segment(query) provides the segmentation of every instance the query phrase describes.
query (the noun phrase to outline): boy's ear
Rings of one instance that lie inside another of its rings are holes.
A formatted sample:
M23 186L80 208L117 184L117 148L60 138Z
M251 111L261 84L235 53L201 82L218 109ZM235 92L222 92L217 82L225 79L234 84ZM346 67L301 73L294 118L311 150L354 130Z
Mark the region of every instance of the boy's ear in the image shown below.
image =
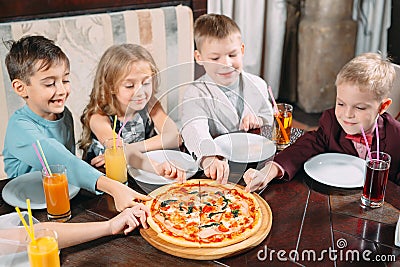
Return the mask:
M383 100L380 106L379 112L380 116L382 114L388 109L392 102L392 99L391 98L387 98Z
M27 98L26 85L22 80L18 79L14 79L11 84L13 88L16 93L17 94L23 98Z
M201 54L200 54L199 50L195 50L194 53L194 57L197 63L197 64L202 65L203 65L202 60Z
M241 45L241 50L242 56L244 56L245 48L245 46L243 42Z

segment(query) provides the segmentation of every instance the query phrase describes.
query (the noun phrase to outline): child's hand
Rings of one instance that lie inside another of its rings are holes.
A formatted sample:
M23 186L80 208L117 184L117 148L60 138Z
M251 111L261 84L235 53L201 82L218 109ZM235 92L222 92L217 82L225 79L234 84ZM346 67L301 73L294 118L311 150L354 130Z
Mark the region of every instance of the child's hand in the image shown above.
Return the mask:
M259 171L251 168L246 171L243 176L245 182L247 186L246 185L245 191L248 192L252 192L258 189L260 189L266 187L270 181L279 175L281 175L280 170L276 165L270 162L269 162Z
M208 177L222 184L226 184L228 180L229 174L229 166L226 160L222 159L218 156L207 156L202 160L201 164L204 171L204 174Z
M105 159L104 154L100 154L102 155L99 155L92 159L90 163L91 165L97 167L97 168L103 166L105 163Z
M114 199L116 210L121 211L127 208L129 208L137 204L134 200L137 199L143 200L148 201L146 200L151 200L151 197L141 194L137 192L125 185L117 181L115 181L116 184L113 189L113 193L111 194Z
M175 164L166 161L162 163L160 163L155 165L155 170L158 175L163 176L167 178L176 178L177 182L178 182L182 183L186 181L186 171L181 168Z
M123 231L125 235L132 231L141 224L145 228L149 227L146 222L146 217L150 215L149 208L144 205L140 203L130 208L126 209L119 214L113 218L109 220L110 230L111 234L117 234Z
M243 177L246 184L245 192L252 192L260 188L267 186L267 184L265 175L261 172L257 170L250 168L244 173Z
M243 118L239 127L239 130L242 130L247 131L251 129L260 128L263 124L263 120L259 117L256 116L252 114L248 114Z

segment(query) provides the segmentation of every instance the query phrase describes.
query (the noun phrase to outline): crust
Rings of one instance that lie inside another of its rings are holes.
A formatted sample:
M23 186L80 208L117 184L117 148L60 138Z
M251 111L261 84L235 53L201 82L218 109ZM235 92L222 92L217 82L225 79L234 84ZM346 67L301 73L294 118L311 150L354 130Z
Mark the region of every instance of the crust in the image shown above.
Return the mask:
M179 246L187 247L200 248L200 243L196 242L192 242L182 238L173 237L163 233L158 233L158 237L168 242L169 243Z
M153 220L152 216L148 216L147 221L152 229L156 232L160 238L170 243L178 246L191 247L213 247L215 248L228 246L242 241L257 233L261 226L262 219L261 216L262 216L259 204L256 198L250 193L244 191L242 186L234 184L222 185L213 180L207 179L192 179L181 185L184 187L188 185L194 185L199 183L223 187L227 189L235 189L239 192L252 200L255 206L256 210L255 221L251 230L247 230L242 234L238 235L231 239L227 239L219 242L213 243L201 243L188 241L183 238L175 237L165 234L162 231L155 221ZM175 187L179 184L172 183L158 188L150 193L151 196L157 196L161 194L165 193L169 191L171 187ZM152 213L151 208L154 199L146 202L146 205Z
M147 218L147 222L152 229L159 234L163 232L162 231L161 228L157 225L155 221L154 221L152 216L148 216ZM153 201L147 201L150 203ZM146 204L147 206L147 203Z

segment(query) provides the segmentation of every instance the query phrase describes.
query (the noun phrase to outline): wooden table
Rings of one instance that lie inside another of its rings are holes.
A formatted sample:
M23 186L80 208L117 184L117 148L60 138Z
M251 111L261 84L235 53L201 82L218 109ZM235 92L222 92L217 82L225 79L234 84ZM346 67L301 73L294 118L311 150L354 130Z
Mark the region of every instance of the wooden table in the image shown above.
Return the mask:
M400 204L400 187L389 181L387 189L385 206L375 210L364 210L359 206L361 189L351 190L337 189L323 185L311 179L304 173L300 172L293 181L287 183L273 182L261 195L270 205L273 215L273 222L271 231L265 240L259 245L251 250L236 256L215 261L198 261L185 259L172 256L156 249L146 242L137 230L127 236L122 235L106 237L62 250L61 255L62 266L218 266L222 264L230 266L264 266L269 263L275 266L294 266L298 265L313 266L346 266L350 264L358 266L384 266L394 260L400 261L400 248L394 247L394 235ZM78 222L101 221L112 217L116 214L112 198L106 194L97 196L82 190L71 202L73 216L70 222ZM0 214L12 213L15 209L10 206L0 199ZM46 210L34 210L33 215L42 222L46 220ZM362 252L372 260L376 257L386 257L386 262L368 262L362 259ZM288 259L288 255L295 256L296 250L299 254L299 258L295 260ZM9 180L0 180L0 190ZM130 186L137 187L136 183L130 180ZM357 262L356 253L361 258Z
M400 207L400 187L389 181L387 188L386 201L383 207L375 210L364 210L360 206L361 189L340 189L324 185L311 179L301 170L292 181L287 183L277 181L273 182L259 195L266 200L272 210L273 220L271 231L265 240L255 248L235 256L211 261L199 261L185 259L173 256L156 249L144 240L137 229L127 236L122 235L106 237L62 250L61 255L62 266L220 266L264 266L269 264L275 266L367 266L375 266L400 265L400 248L394 247L394 234ZM83 190L71 201L72 217L71 222L103 221L117 215L112 198L106 194L97 196ZM0 197L0 215L15 211L13 207L9 206ZM243 171L244 165L231 165L231 176L235 181L239 180L237 171ZM267 126L252 132L271 138L271 128ZM40 221L47 221L45 210L35 210L32 214ZM141 193L145 193L131 177L128 178L129 186ZM291 143L303 134L302 130L292 128ZM1 191L8 180L0 180ZM201 172L193 178L204 178Z

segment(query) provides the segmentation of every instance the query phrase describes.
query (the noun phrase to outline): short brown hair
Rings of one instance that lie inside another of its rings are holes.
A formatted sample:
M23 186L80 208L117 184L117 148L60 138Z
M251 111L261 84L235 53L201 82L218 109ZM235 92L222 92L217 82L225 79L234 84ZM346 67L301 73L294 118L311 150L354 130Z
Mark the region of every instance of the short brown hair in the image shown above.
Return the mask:
M68 69L70 67L69 60L61 48L54 44L54 41L48 39L42 36L27 36L15 41L8 41L4 43L9 47L9 52L5 58L5 62L11 82L15 79L19 79L30 85L30 77L34 75L38 71L42 69L47 70L53 65L61 63L65 63ZM39 66L35 65L40 62Z
M337 86L346 83L351 83L358 86L363 91L369 91L373 92L378 100L380 101L389 96L392 89L396 74L394 67L388 58L383 57L381 54L375 53L364 53L350 60L340 71L337 76L335 85Z
M210 37L219 39L223 39L231 35L236 33L241 34L240 29L234 20L224 15L216 14L205 14L196 19L194 26L194 38L197 50L200 50L201 46L205 39Z

